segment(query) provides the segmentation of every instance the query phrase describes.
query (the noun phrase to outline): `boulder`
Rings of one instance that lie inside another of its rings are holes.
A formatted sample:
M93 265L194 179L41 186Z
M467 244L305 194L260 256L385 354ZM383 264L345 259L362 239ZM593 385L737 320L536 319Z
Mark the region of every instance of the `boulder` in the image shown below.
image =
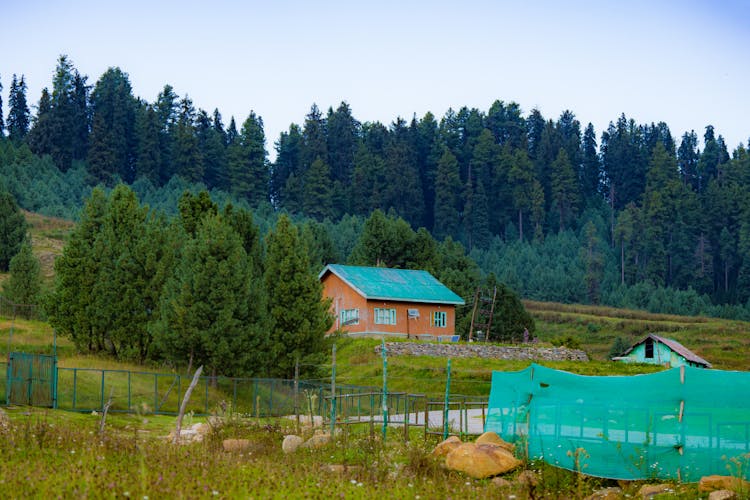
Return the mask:
M284 453L289 454L293 453L304 443L304 439L299 436L295 435L286 435L282 443L282 449Z
M330 434L319 434L313 436L301 445L302 448L320 448L330 443L331 439Z
M471 477L480 479L503 474L520 466L521 462L512 455L508 450L496 445L487 444L463 443L446 455L446 467L451 470L456 470L465 473Z
M533 488L537 486L539 482L537 475L533 471L529 470L523 470L516 478L516 482L517 482L527 488Z
M667 484L650 484L644 485L639 489L638 494L641 498L645 499L649 499L657 495L674 492L673 485Z
M506 479L502 477L496 477L491 480L491 482L495 487L500 488L510 488L512 484L511 482Z
M456 436L449 436L447 439L438 444L432 452L432 455L436 457L442 457L447 455L456 448L462 444L461 440Z
M336 464L329 464L321 466L321 469L327 472L340 475L343 475L347 473L351 473L358 472L362 470L361 466L354 465Z
M494 444L498 446L502 447L506 449L512 453L514 453L516 446L503 440L496 432L488 431L479 436L475 441L475 444Z
M247 439L225 439L222 444L224 451L231 452L240 452L248 450L250 447L250 441Z
M733 491L724 489L720 490L713 491L708 495L708 500L732 500L737 498L737 494Z
M620 500L623 496L623 490L619 487L610 487L601 489L595 491L584 500Z
M750 483L733 476L712 475L708 476L705 476L701 478L698 485L699 491L704 492L709 492L719 490L737 490L741 489L746 490L750 489Z

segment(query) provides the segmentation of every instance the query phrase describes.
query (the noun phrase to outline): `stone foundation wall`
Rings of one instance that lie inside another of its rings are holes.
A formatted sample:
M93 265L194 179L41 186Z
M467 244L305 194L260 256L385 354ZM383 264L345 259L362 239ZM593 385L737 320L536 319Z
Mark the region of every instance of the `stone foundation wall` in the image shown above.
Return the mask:
M480 343L458 344L444 344L421 342L386 342L386 350L389 355L433 356L438 357L465 358L475 357L508 360L579 361L586 362L590 360L583 350L570 349L566 347L512 346L499 346ZM374 348L379 355L381 351L381 345Z

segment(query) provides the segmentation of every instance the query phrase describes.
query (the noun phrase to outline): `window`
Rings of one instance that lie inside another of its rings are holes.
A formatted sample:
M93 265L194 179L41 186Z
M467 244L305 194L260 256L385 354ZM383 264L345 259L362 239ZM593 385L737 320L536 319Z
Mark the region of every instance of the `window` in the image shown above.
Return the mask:
M359 309L346 309L340 311L340 326L355 325L359 324Z
M396 310L391 308L392 309L378 308L374 308L374 323L377 324L396 325Z
M654 344L653 339L649 338L647 338L645 344L645 358L648 359L653 359L654 357Z
M437 327L445 328L447 323L447 316L446 312L442 311L434 311L432 315L432 324Z

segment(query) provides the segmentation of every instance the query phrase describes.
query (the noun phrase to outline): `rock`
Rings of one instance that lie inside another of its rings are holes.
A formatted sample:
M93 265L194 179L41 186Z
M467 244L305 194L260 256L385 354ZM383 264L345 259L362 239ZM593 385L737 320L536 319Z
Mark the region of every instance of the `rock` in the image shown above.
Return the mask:
M639 496L644 499L649 499L657 495L665 493L670 493L674 491L673 486L669 484L658 484L654 485L650 484L642 486L638 492Z
M201 435L204 436L210 432L211 428L210 424L205 423L196 423L192 425L191 430L195 431L196 433Z
M222 442L224 451L231 452L240 452L248 450L250 447L250 441L247 439L226 439Z
M0 430L7 430L11 427L11 423L9 418L6 412L1 408L0 409Z
M516 481L520 484L528 488L532 488L537 486L539 481L537 475L533 471L529 470L524 470L517 476Z
M347 473L359 472L362 468L361 466L350 465L340 464L328 464L321 466L321 469L327 472L336 474L343 475Z
M719 490L746 490L750 489L750 483L733 476L712 475L701 477L698 486L700 492L709 492Z
M518 467L522 463L507 450L495 445L487 444L463 443L450 452L446 457L446 468L463 472L471 477L481 479L505 473Z
M323 425L323 417L318 415L313 415L312 420L309 415L303 415L299 415L300 425L307 427L319 427ZM297 415L286 415L281 418L292 420L296 423Z
M301 447L306 448L320 448L330 443L331 439L330 434L318 434L320 435L315 435L301 445Z
M502 477L496 477L491 480L491 481L493 485L499 488L509 488L512 484L511 482L506 479Z
M592 494L588 496L585 500L618 500L623 498L623 490L619 487L609 487L594 491Z
M463 443L461 441L457 436L449 436L447 439L438 444L432 452L432 456L439 457L445 456Z
M304 439L296 435L286 435L282 443L282 449L284 453L289 454L293 453L304 443Z
M488 431L479 436L475 441L475 444L493 444L497 445L506 449L512 453L514 453L516 446L503 440L496 432Z
M733 491L724 489L720 490L713 491L708 495L708 500L732 500L737 498L737 494Z

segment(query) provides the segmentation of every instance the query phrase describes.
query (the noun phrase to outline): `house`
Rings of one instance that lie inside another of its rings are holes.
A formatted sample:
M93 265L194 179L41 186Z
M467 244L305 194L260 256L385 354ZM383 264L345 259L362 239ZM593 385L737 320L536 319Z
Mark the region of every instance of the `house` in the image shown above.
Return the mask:
M335 320L330 332L340 329L352 335L386 335L425 339L448 340L459 340L455 333L455 306L464 305L463 299L441 283L427 271L339 265L332 264L325 267L319 276L324 288L324 296L331 298Z
M711 368L711 364L685 347L675 340L666 338L654 334L650 334L633 345L620 356L613 358L613 360L627 362L658 364L665 365L669 367L677 367L685 365L694 367L705 368Z

